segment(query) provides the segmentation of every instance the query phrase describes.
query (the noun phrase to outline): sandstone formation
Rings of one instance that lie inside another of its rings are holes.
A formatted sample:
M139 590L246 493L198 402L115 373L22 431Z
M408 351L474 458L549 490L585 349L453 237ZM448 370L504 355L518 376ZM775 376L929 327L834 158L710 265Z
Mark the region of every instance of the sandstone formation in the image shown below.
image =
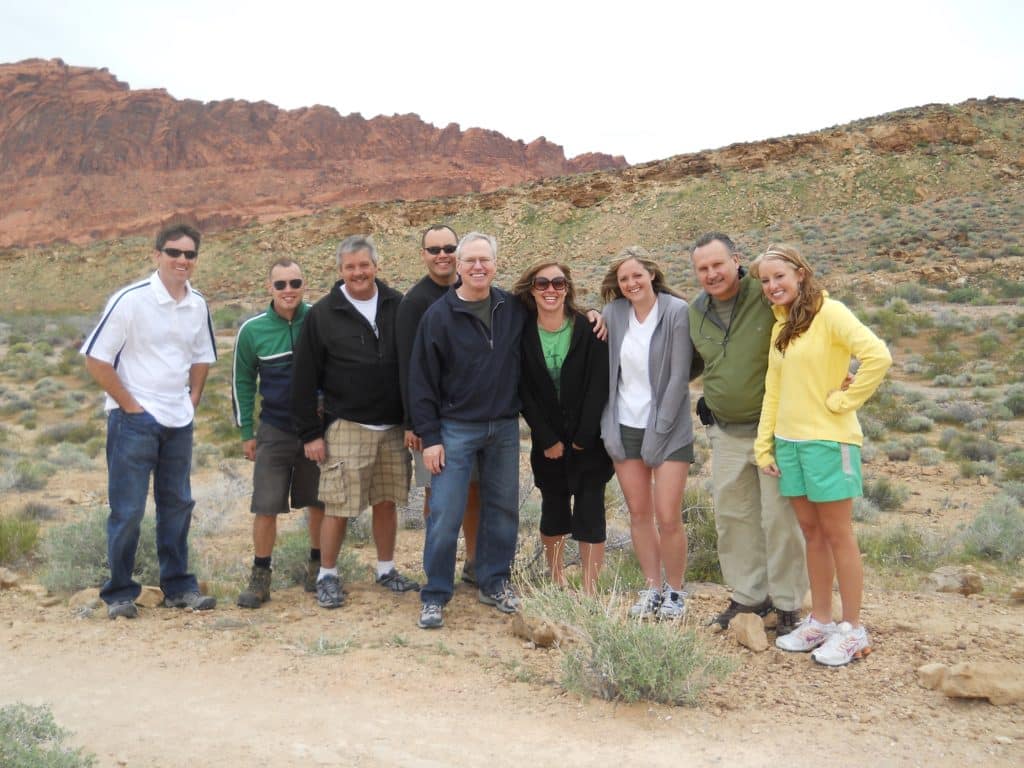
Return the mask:
M1009 661L973 662L963 662L947 667L938 663L929 663L918 668L918 681L923 687L939 690L948 697L986 699L996 705L1007 705L1024 701L1024 667Z
M209 230L262 218L305 213L327 207L393 199L418 199L491 190L537 179L627 166L624 158L591 153L567 161L561 147L541 137L527 144L481 128L433 127L412 114L364 119L359 113L341 117L333 108L319 106L287 111L265 102L177 100L163 90L132 90L106 70L67 66L62 60L31 60L0 66L0 247L65 239L78 241L152 229L174 213L188 214Z

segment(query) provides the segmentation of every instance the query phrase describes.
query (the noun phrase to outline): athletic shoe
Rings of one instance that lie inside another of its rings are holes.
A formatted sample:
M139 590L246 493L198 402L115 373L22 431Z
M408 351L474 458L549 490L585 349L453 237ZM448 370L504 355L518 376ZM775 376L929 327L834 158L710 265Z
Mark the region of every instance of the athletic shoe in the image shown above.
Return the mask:
M800 622L800 613L798 610L786 611L776 608L774 609L777 619L775 630L777 636L783 636L792 632L797 628Z
M833 667L846 665L855 659L859 659L868 655L871 651L869 635L864 627L853 628L849 622L841 622L822 645L812 652L812 658L817 662L824 665Z
M248 586L238 597L236 602L239 607L255 609L260 607L263 603L270 600L270 588L272 576L271 568L264 568L253 565Z
M124 600L108 604L107 608L109 619L116 619L122 617L129 619L135 619L138 615L138 608L133 600Z
M657 609L657 618L661 620L681 620L686 614L685 593L666 587L662 593L660 603Z
M434 629L442 627L444 623L443 614L443 606L438 603L424 603L422 606L420 616L417 624L420 629Z
M407 578L398 572L396 568L392 568L387 574L380 576L376 579L376 584L395 592L401 593L409 591L419 591L420 587L419 583Z
M313 593L317 592L317 581L321 564L320 559L316 559L307 561L304 589L306 592Z
M777 636L775 644L780 649L792 652L805 652L813 650L828 640L829 636L837 629L834 622L823 624L810 615L800 623L795 630L785 635Z
M708 622L707 626L717 623L723 630L727 629L732 619L739 613L753 613L763 618L772 610L772 605L771 598L769 597L759 604L754 606L747 606L739 603L731 599L726 609Z
M653 618L657 615L659 607L662 601L662 595L661 591L655 588L650 588L639 590L637 600L629 610L630 617L642 619L647 618Z
M510 614L515 613L520 609L521 605L520 599L509 582L503 581L497 589L490 592L486 592L482 589L478 590L478 596L481 603L495 607L501 612Z
M341 588L340 580L338 576L329 573L317 581L317 602L320 607L327 609L335 609L343 605L345 601L345 594Z
M462 570L461 580L465 583L471 585L476 585L477 581L475 573L475 565L474 561L466 560Z
M164 606L172 608L188 608L194 611L203 611L213 609L216 605L216 598L212 596L204 596L199 592L194 590L171 597L165 597Z

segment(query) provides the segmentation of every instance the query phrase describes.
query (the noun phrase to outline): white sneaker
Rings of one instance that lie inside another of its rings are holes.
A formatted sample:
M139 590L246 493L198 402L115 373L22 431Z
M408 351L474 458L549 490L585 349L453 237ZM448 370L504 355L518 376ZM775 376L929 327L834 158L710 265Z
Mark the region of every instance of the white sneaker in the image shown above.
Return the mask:
M863 658L871 652L870 639L866 629L862 626L855 628L848 622L841 622L824 643L812 653L812 658L818 663L829 666L843 666L855 659Z
M657 615L662 599L660 590L653 588L639 590L637 600L629 611L630 617L642 619L647 618L653 618Z
M670 587L666 586L661 595L661 602L657 609L657 618L661 620L680 620L684 617L686 612L685 599L685 592L675 590Z
M816 620L813 615L809 615L791 632L785 635L777 637L775 644L780 649L791 652L805 652L810 651L825 643L836 630L836 624L832 622L824 624Z

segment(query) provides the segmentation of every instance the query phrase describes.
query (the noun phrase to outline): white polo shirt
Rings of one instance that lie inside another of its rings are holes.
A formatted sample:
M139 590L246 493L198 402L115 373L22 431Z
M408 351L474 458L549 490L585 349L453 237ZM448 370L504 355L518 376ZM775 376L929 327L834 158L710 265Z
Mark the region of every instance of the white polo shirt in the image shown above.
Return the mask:
M186 297L177 303L168 292L155 271L150 278L122 289L111 297L98 324L82 346L81 353L113 365L125 387L158 423L167 427L184 427L193 421L194 411L188 388L190 367L198 363L212 363L217 359L211 318L205 299L186 282ZM119 406L108 394L105 407L108 412Z

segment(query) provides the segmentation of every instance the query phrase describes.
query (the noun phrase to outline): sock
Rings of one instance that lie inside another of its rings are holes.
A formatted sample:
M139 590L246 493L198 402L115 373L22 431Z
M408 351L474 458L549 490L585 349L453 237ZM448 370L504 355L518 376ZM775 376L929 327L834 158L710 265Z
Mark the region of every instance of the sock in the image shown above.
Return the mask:
M254 566L258 568L271 569L272 556L263 557L256 556L254 559Z
M310 561L321 561L321 552L319 548L311 548L309 557Z
M338 576L338 570L336 566L332 568L325 568L321 566L318 575L317 580L318 582L323 579L326 575Z
M377 572L377 577L380 578L388 574L391 570L395 568L395 563L392 559L391 561L378 561L376 566Z

